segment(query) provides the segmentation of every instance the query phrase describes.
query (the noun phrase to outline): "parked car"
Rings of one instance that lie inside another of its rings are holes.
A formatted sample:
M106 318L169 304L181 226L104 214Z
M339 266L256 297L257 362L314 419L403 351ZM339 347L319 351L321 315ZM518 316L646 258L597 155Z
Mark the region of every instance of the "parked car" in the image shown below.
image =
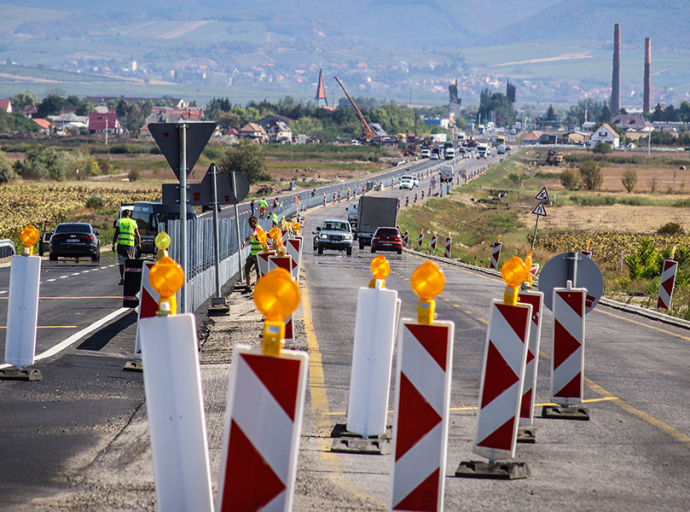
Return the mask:
M94 230L90 223L84 223L75 222L73 223L62 223L57 226L50 239L49 256L50 261L55 261L60 257L90 257L95 262L100 260L100 241L98 237L99 232Z
M428 149L422 149L421 152L421 157L424 158L430 158L431 154L431 150L427 148Z
M322 226L316 228L314 243L315 248L319 254L323 254L323 249L337 250L341 251L345 250L348 256L352 254L352 244L353 236L349 222L344 219L327 219L323 221Z
M399 189L407 189L412 190L414 185L413 178L410 176L403 176L401 180Z
M402 254L402 238L399 231L396 227L379 227L374 234L371 243L371 252L374 253L378 251L395 251L399 254Z

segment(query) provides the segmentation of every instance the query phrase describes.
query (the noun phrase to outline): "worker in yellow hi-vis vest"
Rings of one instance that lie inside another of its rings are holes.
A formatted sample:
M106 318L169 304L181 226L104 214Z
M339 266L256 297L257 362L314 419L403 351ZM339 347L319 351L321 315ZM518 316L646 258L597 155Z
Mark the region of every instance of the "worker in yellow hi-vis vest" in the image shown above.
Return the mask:
M119 221L116 227L113 239L112 249L115 251L115 245L117 242L117 251L120 274L120 285L124 285L125 259L136 259L136 246L141 246L141 237L136 222L131 218L132 210L123 210L123 216Z

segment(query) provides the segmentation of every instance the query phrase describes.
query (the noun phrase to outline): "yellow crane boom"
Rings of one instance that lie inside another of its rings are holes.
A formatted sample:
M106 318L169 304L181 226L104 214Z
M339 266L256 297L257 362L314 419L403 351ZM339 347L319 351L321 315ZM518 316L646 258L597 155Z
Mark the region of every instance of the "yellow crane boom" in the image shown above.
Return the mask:
M363 115L349 94L340 80L335 75L334 79L338 82L341 87L354 108L356 113L362 124L364 133L363 134L364 139L370 140L376 137L375 133L365 119Z

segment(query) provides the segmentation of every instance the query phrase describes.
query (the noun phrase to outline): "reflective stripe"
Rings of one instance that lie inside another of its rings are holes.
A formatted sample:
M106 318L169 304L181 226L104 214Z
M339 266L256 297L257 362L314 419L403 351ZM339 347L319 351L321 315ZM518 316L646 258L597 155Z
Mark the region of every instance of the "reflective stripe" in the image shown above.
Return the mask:
M129 218L121 218L119 224L119 233L117 243L124 246L135 246L135 231L137 228L136 222Z

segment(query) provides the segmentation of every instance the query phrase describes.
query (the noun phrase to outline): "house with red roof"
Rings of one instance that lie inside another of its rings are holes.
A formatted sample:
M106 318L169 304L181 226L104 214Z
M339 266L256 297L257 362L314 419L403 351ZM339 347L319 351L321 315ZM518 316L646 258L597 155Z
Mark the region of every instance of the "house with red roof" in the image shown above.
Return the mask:
M89 114L88 125L89 133L102 133L106 132L111 135L124 133L124 129L119 122L116 112L101 113L95 112Z
M619 148L620 138L618 134L611 126L606 123L604 123L592 134L590 139L594 145L600 142L604 142L609 144L613 149Z
M41 134L42 133L49 133L53 127L52 123L46 119L34 119L33 121L39 126Z
M256 123L249 123L240 129L240 134L242 138L249 139L259 143L264 143L268 141L267 133L262 126Z
M11 100L8 98L3 98L1 99L0 100L0 109L3 110L8 113L12 113L12 107Z

